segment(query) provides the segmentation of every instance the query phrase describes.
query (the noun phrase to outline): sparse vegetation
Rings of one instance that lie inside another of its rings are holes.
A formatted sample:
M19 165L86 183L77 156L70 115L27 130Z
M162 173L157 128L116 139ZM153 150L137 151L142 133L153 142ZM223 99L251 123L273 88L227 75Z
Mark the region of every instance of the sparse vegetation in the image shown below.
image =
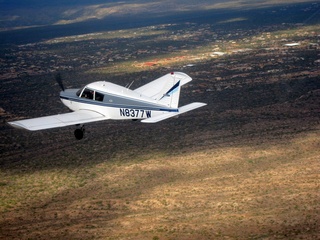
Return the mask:
M64 111L58 99L58 86L54 85L53 76L49 74L5 79L0 89L1 107L0 140L0 239L32 239L39 238L68 239L289 239L318 239L320 230L319 181L320 132L319 109L320 92L318 64L319 48L308 44L318 40L319 25L306 26L274 25L266 30L253 34L251 30L242 29L234 36L223 33L218 35L223 41L202 41L213 36L209 25L185 23L189 30L183 31L181 26L162 25L161 29L143 28L112 32L114 39L130 40L136 35L142 36L135 43L139 48L147 42L151 49L159 43L166 50L162 53L148 53L136 59L120 60L106 66L85 68L78 71L67 70L62 73L67 86L78 86L95 80L108 79L123 85L134 80L137 87L172 70L186 71L195 80L182 90L181 103L193 101L208 102L207 107L155 125L145 125L138 122L113 121L94 123L87 126L86 137L81 141L74 141L73 127L39 132L27 132L9 128L4 121L21 117L34 117ZM77 46L71 37L54 39L46 43L55 46L50 50L52 55L64 44L70 44L66 52ZM83 41L100 40L102 45L113 38L106 33L95 35L84 35L80 37ZM298 41L302 44L293 48L285 47L283 42ZM223 56L210 56L209 52L222 50L229 53ZM244 19L231 18L225 22L235 24ZM152 61L158 63L150 67L140 65ZM182 48L189 36L190 48ZM188 36L191 30L195 31L201 26L202 30ZM176 31L177 39L169 35L170 31ZM167 41L153 43L152 40L161 38ZM119 52L126 50L127 46L118 47Z
M1 133L10 131L17 135L29 139L22 152L17 148L18 155L2 155L1 188L1 235L6 238L27 236L34 239L39 236L35 229L41 229L41 234L56 238L134 238L185 239L191 236L198 239L218 238L282 238L287 236L306 238L317 236L318 232L319 186L319 126L318 117L312 109L318 98L315 94L292 102L242 110L232 109L212 117L208 109L179 119L150 127L145 125L122 122L92 124L86 139L82 142L75 142L68 129L63 129L41 134L16 131L8 128ZM282 109L282 120L277 119L277 108ZM34 136L41 137L41 146L37 146ZM175 139L172 145L167 145L168 139ZM194 121L199 122L200 128L194 128ZM56 139L46 138L51 134L55 135ZM220 103L214 102L223 108L223 98ZM186 88L184 93L192 94ZM134 136L135 141L128 140Z

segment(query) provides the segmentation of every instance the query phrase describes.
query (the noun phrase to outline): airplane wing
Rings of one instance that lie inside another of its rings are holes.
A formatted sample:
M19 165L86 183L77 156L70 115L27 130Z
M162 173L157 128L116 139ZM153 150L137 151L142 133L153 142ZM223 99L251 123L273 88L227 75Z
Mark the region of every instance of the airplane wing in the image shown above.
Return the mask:
M67 113L54 115L43 117L28 119L10 122L7 122L13 127L21 129L26 129L32 131L61 127L72 125L82 124L92 122L104 120L108 119L107 117L97 112L89 110L81 110L73 112Z
M178 112L171 112L160 115L142 120L141 122L146 123L156 123L163 120L173 117L178 115L201 107L206 105L208 104L197 102L196 102L180 107Z

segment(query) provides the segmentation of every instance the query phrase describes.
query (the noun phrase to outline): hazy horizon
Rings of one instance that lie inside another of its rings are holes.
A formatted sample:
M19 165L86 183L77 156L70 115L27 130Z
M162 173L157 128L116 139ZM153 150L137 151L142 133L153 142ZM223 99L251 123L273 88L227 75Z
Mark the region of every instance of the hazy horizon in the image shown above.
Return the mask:
M101 20L110 17L120 17L135 16L140 17L144 15L153 14L156 16L178 13L178 14L199 11L222 10L240 10L255 9L300 3L315 2L311 0L296 0L292 1L286 0L280 2L273 0L264 0L258 1L250 0L246 1L232 0L228 0L224 1L220 0L188 0L184 1L180 0L168 0L153 2L142 0L124 1L110 0L106 1L98 0L91 1L85 0L70 0L66 1L60 0L54 1L28 0L30 1L18 0L0 0L0 30L5 31L20 28L24 28L37 26L60 25L79 23L91 20Z

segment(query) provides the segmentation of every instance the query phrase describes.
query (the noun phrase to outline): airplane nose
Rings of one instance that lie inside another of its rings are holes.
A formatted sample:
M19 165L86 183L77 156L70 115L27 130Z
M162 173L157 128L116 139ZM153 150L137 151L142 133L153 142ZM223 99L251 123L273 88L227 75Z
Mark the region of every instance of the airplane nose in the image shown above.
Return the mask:
M60 96L61 101L62 99L66 99L66 93L63 91L61 91L59 96Z

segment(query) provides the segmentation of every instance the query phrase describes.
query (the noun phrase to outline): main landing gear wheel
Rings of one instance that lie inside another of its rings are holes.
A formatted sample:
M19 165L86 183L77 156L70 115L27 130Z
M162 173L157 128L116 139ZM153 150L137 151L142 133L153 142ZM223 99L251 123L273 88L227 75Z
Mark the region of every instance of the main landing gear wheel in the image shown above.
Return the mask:
M83 138L85 130L84 127L83 127L76 129L74 132L74 134L77 140L81 140Z

